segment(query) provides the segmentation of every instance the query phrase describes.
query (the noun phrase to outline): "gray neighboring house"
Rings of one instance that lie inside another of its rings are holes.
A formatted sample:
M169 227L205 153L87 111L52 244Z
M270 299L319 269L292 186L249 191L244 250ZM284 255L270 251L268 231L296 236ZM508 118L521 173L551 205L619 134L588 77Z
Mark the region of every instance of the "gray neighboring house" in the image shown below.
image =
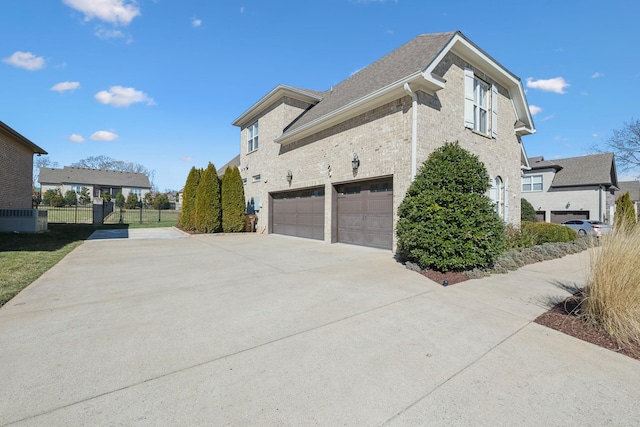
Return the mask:
M559 223L572 219L585 219L598 220L609 223L614 209L618 185L615 161L613 153L606 153L546 161L542 156L530 157L528 161L530 169L523 171L522 180L521 196L532 204L540 221Z
M257 215L257 231L389 249L394 249L397 243L395 233L397 210L420 166L433 151L448 141L459 141L460 146L479 156L491 177L492 190L489 194L497 212L504 221L518 225L520 221L520 190L522 145L521 138L535 132L521 80L457 30L453 32L420 35L325 91L304 89L281 84L259 99L232 123L240 130L240 173L245 183L245 198Z
M82 187L87 187L94 203L102 203L102 194L107 191L113 199L120 191L126 199L130 193L135 193L139 200L152 190L148 176L142 173L124 172L72 167L66 166L62 169L54 168L41 168L39 178L42 194L51 189L60 189L63 196L69 189L80 194Z
M633 204L636 215L636 219L640 210L640 181L619 181L619 189L621 189L617 193L616 201L621 196L628 192L630 193L630 197Z
M0 231L7 232L32 232L43 231L47 229L46 215L42 218L37 210L32 209L33 199L33 154L46 155L46 151L4 123L0 121Z

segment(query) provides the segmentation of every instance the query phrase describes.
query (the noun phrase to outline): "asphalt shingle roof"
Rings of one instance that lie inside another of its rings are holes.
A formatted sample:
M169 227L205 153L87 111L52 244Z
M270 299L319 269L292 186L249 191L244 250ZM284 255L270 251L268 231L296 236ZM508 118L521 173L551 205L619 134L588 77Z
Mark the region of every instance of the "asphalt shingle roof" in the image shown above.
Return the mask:
M47 168L41 168L38 181L42 184L58 184L97 185L117 187L151 188L149 178L143 173L124 172L72 167L65 166L63 169Z
M587 185L618 185L617 180L613 153L605 153L562 159L556 159L552 161L545 161L542 156L529 158L529 162L532 170L551 168L555 168L557 170L552 183L552 187L582 186Z
M230 167L239 167L240 165L240 156L239 154L236 156L224 165L219 169L217 170L218 176L220 176L224 175L226 169Z
M287 129L285 133L293 131L327 114L418 72L424 71L458 32L446 32L444 33L426 34L418 36L397 49L359 71L325 92L317 92L323 99Z
M629 192L632 201L640 201L640 181L622 181L624 182L619 182L619 186L620 190L617 196L621 196L628 192Z

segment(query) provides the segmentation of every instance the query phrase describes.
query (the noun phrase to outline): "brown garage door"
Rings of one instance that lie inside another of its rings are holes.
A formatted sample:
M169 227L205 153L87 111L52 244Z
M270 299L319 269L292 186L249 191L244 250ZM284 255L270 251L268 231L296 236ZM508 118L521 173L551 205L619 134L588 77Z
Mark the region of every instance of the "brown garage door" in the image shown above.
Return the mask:
M382 180L367 182L351 183L337 186L338 199L337 203L338 219L337 217L338 227L337 238L338 242L388 249L392 249L393 223L393 187L392 180Z
M589 219L589 211L551 211L550 220L553 223L559 224L566 221L574 219L578 219L587 220Z
M272 205L271 210L273 233L322 240L324 239L324 188L315 188L288 192L276 193L272 194Z

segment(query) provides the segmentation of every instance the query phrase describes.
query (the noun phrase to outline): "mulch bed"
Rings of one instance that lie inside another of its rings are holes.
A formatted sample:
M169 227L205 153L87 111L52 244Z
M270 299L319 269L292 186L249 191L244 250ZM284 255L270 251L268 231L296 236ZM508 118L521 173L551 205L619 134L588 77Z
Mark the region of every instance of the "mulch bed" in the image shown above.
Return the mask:
M444 273L433 270L421 270L420 274L437 283L442 285L444 280L448 280L448 285L452 285L458 283L469 280L468 276L461 272L448 272Z
M585 321L580 315L580 311L579 307L581 300L581 294L569 297L535 319L535 323L539 324L610 350L620 353L638 360L640 360L640 343L631 347L626 347L622 346L612 337L605 331ZM443 284L444 279L448 281L448 286L465 281L470 279L464 273L458 272L448 272L444 273L432 270L423 270L419 273L436 283Z
M628 347L623 347L605 331L585 321L580 315L579 306L581 298L579 295L569 297L564 301L557 304L551 309L537 318L535 322L574 337L625 355L640 360L640 343L634 346Z

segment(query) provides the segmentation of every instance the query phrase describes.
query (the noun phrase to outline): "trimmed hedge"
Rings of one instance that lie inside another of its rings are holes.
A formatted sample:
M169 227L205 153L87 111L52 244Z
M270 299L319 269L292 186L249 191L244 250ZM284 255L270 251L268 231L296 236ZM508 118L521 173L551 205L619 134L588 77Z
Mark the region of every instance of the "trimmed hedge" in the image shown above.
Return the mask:
M545 243L566 242L571 242L577 238L577 234L575 230L563 225L543 222L522 222L521 228L521 232L532 237L536 245L540 245Z

